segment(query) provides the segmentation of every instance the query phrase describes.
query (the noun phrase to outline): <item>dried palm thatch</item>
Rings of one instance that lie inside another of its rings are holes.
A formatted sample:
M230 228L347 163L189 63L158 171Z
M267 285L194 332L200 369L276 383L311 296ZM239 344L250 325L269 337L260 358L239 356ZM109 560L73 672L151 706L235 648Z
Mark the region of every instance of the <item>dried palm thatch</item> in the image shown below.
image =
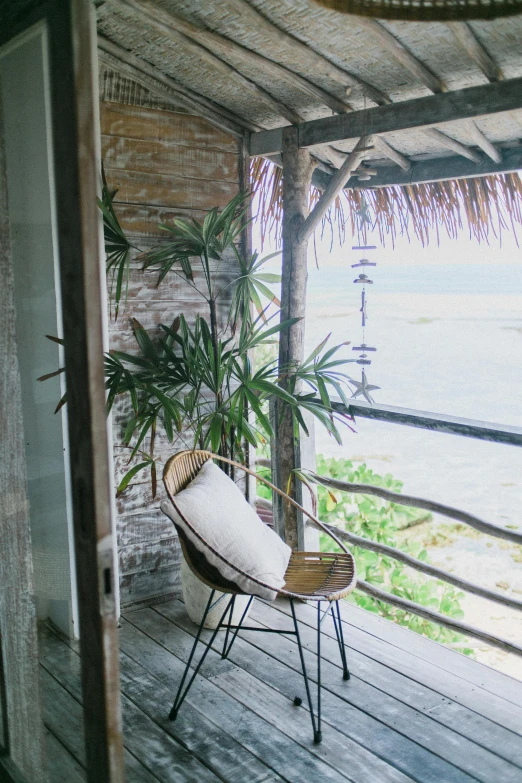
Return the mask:
M433 238L439 243L442 232L455 239L464 229L480 242L489 242L491 237L501 238L503 232L510 229L517 239L517 229L522 223L522 180L517 172L472 178L449 180L430 183L359 190L344 190L336 200L323 221L323 233L329 229L332 241L336 235L341 244L356 234L362 208L369 215L370 227L377 230L383 245L388 241L394 244L397 235L415 236L426 246ZM254 158L251 165L251 179L257 198L262 241L269 236L279 247L281 242L282 192L282 169L263 158ZM320 197L320 191L313 186L310 196L311 205Z

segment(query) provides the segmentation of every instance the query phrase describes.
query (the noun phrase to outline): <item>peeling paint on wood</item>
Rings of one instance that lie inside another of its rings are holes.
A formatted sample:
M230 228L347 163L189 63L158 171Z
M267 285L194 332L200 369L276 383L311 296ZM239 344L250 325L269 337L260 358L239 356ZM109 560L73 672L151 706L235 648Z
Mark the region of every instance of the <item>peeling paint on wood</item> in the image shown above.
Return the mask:
M233 136L213 126L205 119L191 115L157 109L102 103L100 117L102 134L155 141L170 141L178 145L221 150L238 154L238 142Z

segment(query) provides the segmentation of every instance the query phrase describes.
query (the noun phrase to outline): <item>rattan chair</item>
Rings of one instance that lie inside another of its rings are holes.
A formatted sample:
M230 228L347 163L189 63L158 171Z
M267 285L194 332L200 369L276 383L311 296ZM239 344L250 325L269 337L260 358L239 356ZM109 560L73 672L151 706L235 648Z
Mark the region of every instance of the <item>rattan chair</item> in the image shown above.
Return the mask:
M285 576L285 584L278 594L289 598L294 629L281 631L268 629L272 632L295 635L296 637L312 724L314 743L321 742L321 675L320 632L322 619L330 612L332 616L337 638L343 670L343 679L348 680L350 676L347 664L341 619L338 602L352 591L356 583L354 559L343 543L317 519L273 484L239 463L203 450L187 451L177 453L169 459L164 468L163 481L170 500L176 508L175 496L194 479L203 464L211 458L254 476L302 512L318 527L331 537L342 551L338 553L308 552L292 552ZM198 578L211 588L209 599L169 716L174 720L209 650L212 646L219 630L225 629L225 638L221 654L224 659L228 657L239 630L260 631L265 629L242 626L254 596L251 596L238 625L232 625L235 597L244 593L235 583L222 577L219 571L191 542L180 527L176 526L184 557L189 567ZM295 599L317 602L317 716L314 710L294 604ZM214 601L215 591L232 595L207 645L186 686L185 682L208 614L225 595ZM239 570L213 549L214 554L227 565ZM245 576L264 587L272 588L242 572ZM321 604L325 600L328 605L321 618ZM301 697L296 697L293 704L300 706L302 701Z

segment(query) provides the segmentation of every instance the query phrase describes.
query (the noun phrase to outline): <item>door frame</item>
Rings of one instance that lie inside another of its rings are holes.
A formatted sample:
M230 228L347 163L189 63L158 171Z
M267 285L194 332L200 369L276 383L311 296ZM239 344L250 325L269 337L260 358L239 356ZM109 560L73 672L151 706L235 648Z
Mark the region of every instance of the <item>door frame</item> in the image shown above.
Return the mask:
M96 35L94 5L88 0L3 0L0 4L0 15L4 21L0 34L1 46L40 21L45 20L48 35L52 126L56 165L54 175L67 394L67 420L74 538L79 611L80 643L87 777L88 783L124 783L124 774L117 627L117 588L114 570L115 543L111 525L110 463L107 432L103 354L104 300L102 278L103 270L101 232L97 199L99 191L97 108L95 104L97 71ZM10 775L0 758L0 771Z

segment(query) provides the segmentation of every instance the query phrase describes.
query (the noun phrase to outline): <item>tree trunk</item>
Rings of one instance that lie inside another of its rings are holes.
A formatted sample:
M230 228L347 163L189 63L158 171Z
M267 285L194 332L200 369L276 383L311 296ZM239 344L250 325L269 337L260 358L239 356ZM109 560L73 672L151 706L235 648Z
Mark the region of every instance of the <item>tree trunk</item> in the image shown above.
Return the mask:
M292 126L284 129L283 136L283 221L282 232L283 240L281 314L282 321L292 318L300 318L299 322L280 334L279 367L291 369L299 365L304 360L304 341L307 274L307 242L299 243L297 237L299 230L308 214L311 182L314 163L308 150L298 148L297 127ZM296 487L294 472L296 465L293 419L288 406L278 405L278 454L280 487L294 496ZM284 510L285 541L293 548L298 548L298 517L295 509L287 505ZM284 374L280 385L286 386Z

